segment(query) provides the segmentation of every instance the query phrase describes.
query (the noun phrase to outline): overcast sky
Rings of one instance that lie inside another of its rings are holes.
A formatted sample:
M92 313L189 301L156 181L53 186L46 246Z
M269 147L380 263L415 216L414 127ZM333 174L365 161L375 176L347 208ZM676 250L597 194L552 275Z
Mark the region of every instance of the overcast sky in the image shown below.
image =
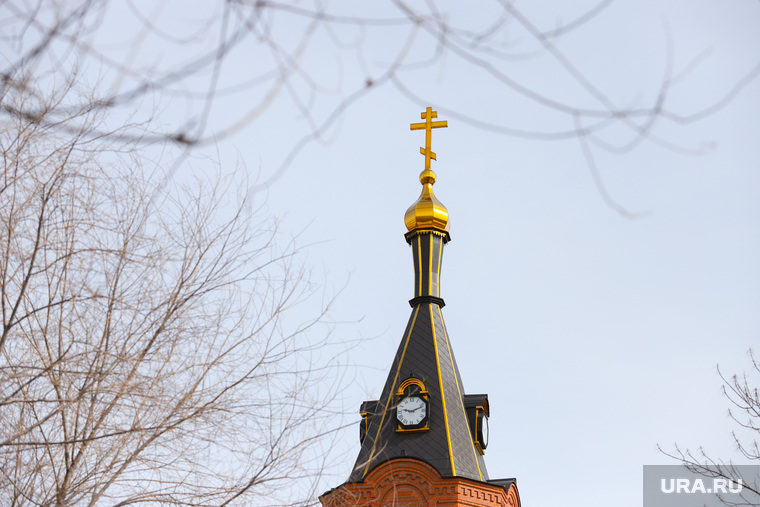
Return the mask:
M345 394L357 422L360 402L378 397L408 318L413 286L411 252L404 240L403 212L418 197L424 134L408 130L428 105L450 126L433 132L437 196L449 209L452 241L445 249L442 278L443 312L467 393L489 393L491 440L485 457L491 478L516 477L525 507L569 505L632 507L641 505L642 464L673 464L656 447L704 447L717 457L735 457L717 365L728 375L749 369L747 349L760 343L760 203L759 80L743 81L760 63L760 2L748 0L616 1L554 43L560 52L546 51L520 22L510 19L488 40L505 54L498 62L502 80L448 51L436 58L436 43L423 28L411 38L408 26L317 28L299 58L299 72L251 123L204 152L227 168L244 164L253 181L249 196L282 219L283 234L300 234L299 243L309 244L306 261L331 294L344 287L333 312L339 337L364 340L354 353L359 373ZM531 24L545 34L587 12L596 2L518 2L514 3ZM490 2L435 2L450 25L481 32L500 17ZM569 110L650 109L660 103L666 112L686 116L717 106L697 121L682 123L667 115L574 119ZM302 113L307 110L320 126L337 104L369 79L377 81L322 131L321 140L297 144L314 129ZM333 12L385 18L402 17L396 7L378 2L328 2ZM259 55L237 53L227 58L220 82L232 85L246 80ZM337 477L326 489L346 479L359 448L357 426L345 430L346 453L336 462ZM287 51L298 45L303 24L278 13L275 34ZM241 104L219 99L207 129L239 120ZM383 72L406 44L409 49L394 81L383 80ZM598 130L581 142L572 132L591 126ZM499 128L479 128L474 120Z
M404 240L403 212L418 197L423 133L408 131L426 105L433 106L450 127L433 132L437 196L450 209L452 242L445 249L442 279L445 318L467 392L488 392L492 407L491 442L485 458L492 478L516 477L524 506L578 505L632 507L641 505L641 465L674 463L656 449L703 446L718 457L734 457L726 401L721 395L717 364L729 375L748 369L747 349L760 343L760 245L759 82L754 82L713 116L687 126L657 119L652 134L680 149L645 140L619 156L593 147L595 167L612 201L632 214L624 217L604 200L578 140L529 140L484 131L457 119L462 114L495 124L544 131L572 131L574 123L497 84L454 58L404 76L422 101L412 100L391 86L383 86L351 107L323 144L309 144L268 190L269 207L294 231L307 226L301 240L324 242L309 249L309 261L325 272L331 288L348 283L337 304L337 320L364 320L337 328L339 333L373 338L358 350L357 362L378 367L359 372L355 405L378 396L408 317L413 285L411 253ZM756 2L616 2L559 44L569 59L618 106L652 106L668 69L677 79L665 100L668 107L685 115L711 105L760 62L760 5ZM541 53L510 64L510 77L561 102L579 106L600 106L549 55ZM293 142L286 125L273 129L261 121L232 141L250 166L269 178ZM519 3L525 14L544 31L573 16L573 10ZM617 125L599 134L602 141L624 144L635 136ZM511 33L514 53L537 51L527 35L516 28ZM359 444L353 427L345 433L352 446L342 466L347 477ZM264 137L278 146L264 148L254 140ZM477 8L457 16L478 16ZM294 112L282 116L298 122Z

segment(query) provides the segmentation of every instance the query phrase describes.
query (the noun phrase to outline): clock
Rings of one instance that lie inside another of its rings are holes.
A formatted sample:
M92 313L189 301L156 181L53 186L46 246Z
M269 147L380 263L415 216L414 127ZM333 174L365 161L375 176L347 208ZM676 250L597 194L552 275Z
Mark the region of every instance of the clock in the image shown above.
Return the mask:
M402 428L410 428L420 426L427 418L427 402L422 397L414 396L409 396L402 399L397 406L396 413L397 419Z
M486 449L488 445L489 433L489 429L488 416L481 412L478 416L478 424L477 439L479 444L482 450Z
M489 437L489 414L490 410L487 394L474 394L472 395L465 395L463 400L473 443L478 452L483 455L488 445Z

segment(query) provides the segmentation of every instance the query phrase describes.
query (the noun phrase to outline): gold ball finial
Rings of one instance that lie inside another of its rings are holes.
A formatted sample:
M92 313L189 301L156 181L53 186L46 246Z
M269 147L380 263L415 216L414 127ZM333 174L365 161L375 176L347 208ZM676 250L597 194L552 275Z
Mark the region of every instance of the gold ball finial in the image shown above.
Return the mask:
M427 169L420 173L419 179L422 184L430 183L432 186L436 181L436 175L431 169Z

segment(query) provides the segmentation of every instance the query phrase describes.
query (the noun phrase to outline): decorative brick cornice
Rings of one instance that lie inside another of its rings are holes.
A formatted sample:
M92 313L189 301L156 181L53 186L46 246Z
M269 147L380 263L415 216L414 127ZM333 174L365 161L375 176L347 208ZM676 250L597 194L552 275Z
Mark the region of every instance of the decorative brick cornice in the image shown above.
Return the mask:
M513 483L509 488L459 477L442 478L434 468L422 461L409 458L397 458L380 465L369 473L363 482L353 483L346 483L324 494L320 498L323 507L453 507L457 506L478 507L520 507L519 495L516 487Z

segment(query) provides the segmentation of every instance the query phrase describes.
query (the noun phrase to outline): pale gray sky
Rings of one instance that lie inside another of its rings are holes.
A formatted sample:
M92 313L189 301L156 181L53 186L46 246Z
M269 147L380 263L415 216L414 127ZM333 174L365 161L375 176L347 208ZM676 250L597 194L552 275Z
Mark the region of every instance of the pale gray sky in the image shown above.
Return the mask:
M348 339L369 338L357 350L356 362L366 366L345 395L357 411L362 400L377 398L409 315L413 284L411 253L404 240L403 212L418 197L424 134L408 130L425 106L433 106L450 127L433 133L437 195L450 211L452 241L445 250L443 272L444 315L467 392L489 394L492 408L491 441L485 458L492 478L516 477L525 507L569 505L639 507L643 464L672 464L656 447L703 446L718 456L730 457L733 450L716 364L730 374L748 369L747 349L760 343L760 265L759 80L752 81L729 102L704 119L684 125L656 116L649 137L640 140L623 121L604 123L589 144L597 174L613 202L635 216L628 219L604 201L580 142L574 137L546 140L505 135L472 126L461 115L506 128L567 134L578 128L570 114L540 104L447 51L430 65L415 65L435 56L435 41L422 29L411 39L408 28L334 26L331 33L319 27L300 55L299 70L251 123L213 147L199 151L231 168L244 162L251 177L270 184L252 189L253 200L283 218L284 233L300 233L318 280L324 273L328 293L346 285L335 306L336 333ZM514 19L493 37L508 56L497 63L505 77L560 104L580 109L653 107L661 91L665 110L686 116L707 109L729 93L760 63L760 3L753 1L615 1L587 23L557 41L562 57L545 52ZM285 167L294 145L312 129L301 113L307 109L320 125L339 102L370 78L378 80L404 43L411 45L396 82L379 82L324 131L323 142L308 142ZM540 31L548 32L596 5L590 1L519 2L514 3ZM434 2L450 24L481 31L497 18L490 2ZM255 50L237 51L225 62L221 84L244 82L267 57ZM330 11L365 16L401 17L393 4L339 1L326 4ZM239 98L217 100L207 131L245 117ZM273 31L286 49L297 47L302 26L279 12ZM346 454L337 464L339 477L346 478L358 450L358 428L345 430ZM165 96L164 115L176 114L183 106ZM586 86L561 64L567 59L587 82ZM604 150L604 143L626 147L623 154ZM313 97L307 75L321 88ZM597 123L584 117L584 128Z
M434 132L436 194L450 211L452 241L445 251L443 273L444 314L467 391L488 393L492 404L491 443L485 458L492 477L517 477L522 500L527 507L574 505L636 507L641 504L641 465L673 463L657 451L657 445L704 447L725 458L733 454L726 400L721 398L717 363L729 374L748 368L747 349L760 343L760 245L759 82L752 83L732 102L706 120L685 127L659 119L653 135L700 154L682 154L645 140L621 156L593 148L599 174L614 201L632 212L647 212L642 218L626 219L606 205L594 183L579 142L527 140L481 131L457 119L451 111L506 126L551 131L573 130L573 122L501 87L449 56L429 68L407 74L404 81L422 101L417 102L386 85L351 107L325 146L308 145L269 190L269 206L294 230L308 226L302 239L325 242L309 250L309 261L323 266L332 287L351 277L336 309L342 321L364 317L358 325L338 327L338 333L378 338L361 347L358 362L380 366L361 373L354 406L378 396L410 312L407 301L412 295L411 253L403 238L403 213L419 194L422 133L408 131L426 105L434 106L450 128ZM619 106L652 106L666 70L669 43L674 76L698 59L698 64L669 90L666 105L684 115L710 105L760 62L760 5L756 2L616 2L559 45L587 78ZM565 104L599 107L548 55L509 63L509 76ZM244 160L267 178L292 141L285 124L272 131L264 121L233 140ZM543 30L583 8L584 2L516 3ZM600 134L604 141L623 144L634 136L619 126ZM346 477L359 445L354 427L345 432L352 449L342 465ZM514 28L514 45L536 50L524 32ZM256 146L260 135L284 145L279 150ZM451 15L478 17L478 7L469 10ZM382 42L370 47L381 55Z

